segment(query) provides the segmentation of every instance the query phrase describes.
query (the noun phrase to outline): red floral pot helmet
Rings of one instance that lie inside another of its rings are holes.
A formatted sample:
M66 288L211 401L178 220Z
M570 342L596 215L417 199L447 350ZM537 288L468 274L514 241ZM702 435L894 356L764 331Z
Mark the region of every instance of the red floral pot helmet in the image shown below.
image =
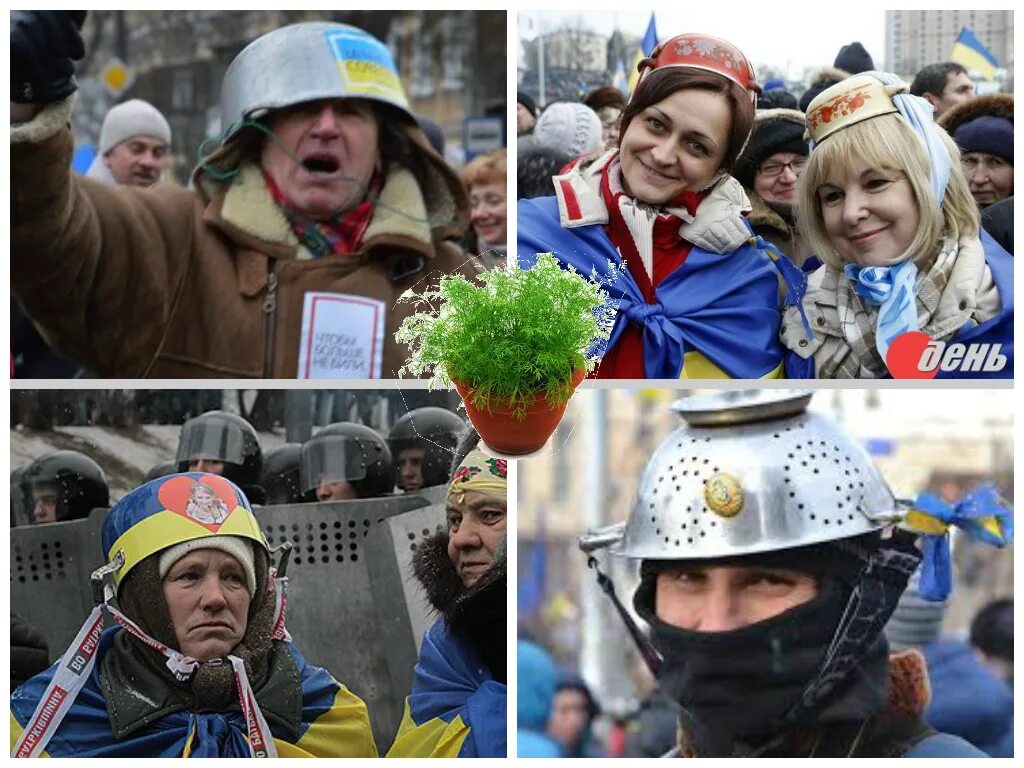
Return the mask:
M651 71L665 67L688 67L716 73L738 84L748 92L752 102L756 103L757 96L763 92L757 81L753 67L743 53L734 45L720 38L698 33L690 33L676 36L656 46L649 57L644 58L638 65L639 76L638 83Z

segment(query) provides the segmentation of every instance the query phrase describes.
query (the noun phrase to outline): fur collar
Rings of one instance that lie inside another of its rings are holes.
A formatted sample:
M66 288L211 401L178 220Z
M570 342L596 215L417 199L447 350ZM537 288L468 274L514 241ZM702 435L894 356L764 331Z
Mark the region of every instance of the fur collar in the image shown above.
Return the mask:
M945 129L951 135L962 125L979 117L986 116L1000 117L1007 119L1012 123L1014 119L1014 98L1012 94L1004 93L993 93L978 96L949 109L940 116L936 122Z
M262 241L294 249L298 259L311 259L309 252L299 244L290 225L269 191L258 166L251 162L244 162L232 182L222 193L220 218L223 223ZM405 245L413 244L417 250L429 257L434 253L431 229L428 223L430 215L422 193L412 173L401 167L395 167L388 173L370 223L364 235L365 251L387 241L402 240Z
M815 85L824 82L836 83L846 79L852 76L850 72L834 66L825 66L813 71L808 81L810 85Z
M414 575L422 586L428 600L436 612L442 616L452 633L471 647L476 657L488 667L494 679L504 683L506 676L506 563L504 543L496 554L491 568L470 587L465 587L457 574L447 552L449 533L441 532L423 540L413 556L412 565Z
M753 190L746 191L752 208L747 218L752 227L769 227L788 237L792 236L794 227L787 222L780 214L773 209Z

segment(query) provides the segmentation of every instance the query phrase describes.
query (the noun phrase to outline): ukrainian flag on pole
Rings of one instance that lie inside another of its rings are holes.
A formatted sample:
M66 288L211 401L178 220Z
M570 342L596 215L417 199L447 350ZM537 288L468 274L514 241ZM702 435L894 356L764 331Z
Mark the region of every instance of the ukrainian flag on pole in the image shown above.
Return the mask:
M647 29L641 41L641 48L634 59L629 78L628 85L628 93L631 94L635 89L639 76L637 66L643 58L649 56L658 43L655 21L655 14L652 12Z
M994 81L999 62L974 34L970 29L963 27L952 49L951 60L979 73L988 81Z

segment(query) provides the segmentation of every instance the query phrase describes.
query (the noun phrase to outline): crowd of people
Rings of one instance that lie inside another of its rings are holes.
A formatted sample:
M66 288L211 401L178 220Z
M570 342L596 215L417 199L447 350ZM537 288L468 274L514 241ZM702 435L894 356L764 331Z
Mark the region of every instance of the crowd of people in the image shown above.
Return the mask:
M414 114L388 47L365 31L338 23L306 22L271 31L250 43L227 68L220 94L223 131L202 155L187 188L163 179L172 133L167 119L152 105L134 98L112 108L103 120L97 157L85 177L70 170L74 138L69 125L76 91L73 63L86 55L81 29L85 11L16 11L11 13L12 80L11 113L13 375L20 377L294 378L300 374L301 329L314 319L303 298L314 292L372 301L385 319L381 358L365 361L363 378L396 377L408 352L393 339L405 312L396 299L412 286L453 273L471 277L504 256L504 150L479 158L464 170L470 190L443 156L443 137L435 124ZM357 78L339 77L339 66L363 73ZM323 319L316 333L339 330Z
M59 656L36 628L12 613L12 753L21 756L378 756L364 700L344 684L344 670L325 670L308 664L284 626L284 586L260 526L261 508L272 505L382 498L445 485L446 524L418 548L413 569L439 618L425 633L401 725L387 756L428 757L504 756L505 752L505 627L507 467L478 450L479 435L451 410L429 406L411 410L396 421L385 437L362 423L336 423L324 427L303 444L289 444L264 454L253 426L235 414L212 410L184 422L174 460L153 468L143 483L111 505L105 475L96 461L78 451L56 451L12 472L12 496L37 526L65 524L101 511L104 567L93 575L110 573L115 588L87 621L78 638L94 637L85 661L72 652ZM55 692L64 691L72 703L55 718L49 712ZM100 635L104 612L117 623ZM70 664L79 680L68 688Z
M858 41L842 47L832 65L815 71L799 98L780 79L761 83L742 51L730 42L698 33L668 38L639 64L640 78L629 99L612 87L595 88L581 103L555 102L540 110L530 94L517 95L518 258L527 266L538 253L551 251L583 274L609 275L609 264L625 267L607 287L619 310L597 378L882 378L900 374L899 353L889 360L891 344L908 332L922 332L931 340L1002 352L1002 364L985 369L944 365L938 376L1007 378L1013 376L1013 95L1008 93L977 95L965 68L952 62L927 65L909 83L876 69L871 56Z

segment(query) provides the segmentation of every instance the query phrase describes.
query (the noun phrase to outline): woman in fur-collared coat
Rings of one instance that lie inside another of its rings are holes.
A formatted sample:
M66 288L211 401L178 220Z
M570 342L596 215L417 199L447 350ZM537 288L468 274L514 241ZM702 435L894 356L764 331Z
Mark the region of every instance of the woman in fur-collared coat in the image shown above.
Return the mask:
M505 541L507 500L507 470L505 461L490 457L475 448L464 455L453 474L446 503L448 524L447 530L425 540L414 556L414 572L429 601L440 616L424 635L412 690L406 701L405 716L387 757L506 757L506 574Z

